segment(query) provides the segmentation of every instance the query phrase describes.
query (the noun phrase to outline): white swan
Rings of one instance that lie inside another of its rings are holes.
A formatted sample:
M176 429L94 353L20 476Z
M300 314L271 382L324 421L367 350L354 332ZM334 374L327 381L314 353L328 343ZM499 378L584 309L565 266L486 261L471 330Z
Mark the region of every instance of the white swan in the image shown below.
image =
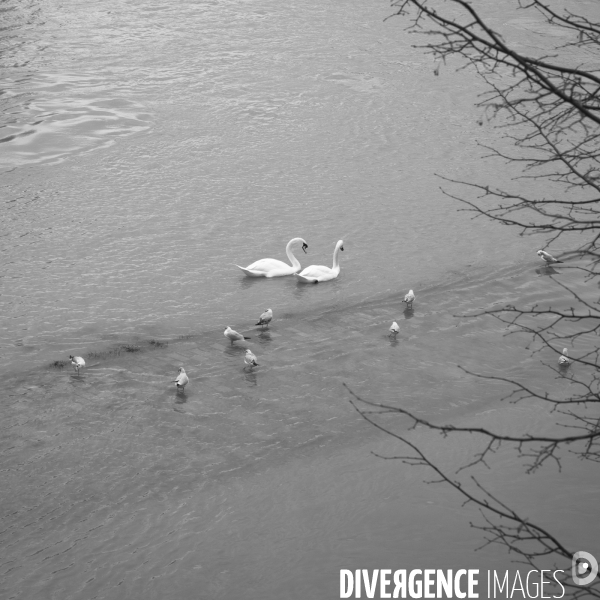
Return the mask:
M248 277L265 277L269 278L290 275L294 274L301 270L301 266L298 260L292 252L291 247L298 243L302 243L302 250L306 253L307 244L303 238L294 238L288 242L286 249L286 253L292 265L289 265L280 260L268 258L258 260L244 268L238 265L235 265L243 271Z
M325 266L315 265L311 265L298 274L294 274L298 281L305 283L316 283L337 278L340 271L340 266L338 260L338 254L340 250L343 251L343 240L339 240L335 247L333 255L333 267L329 268Z

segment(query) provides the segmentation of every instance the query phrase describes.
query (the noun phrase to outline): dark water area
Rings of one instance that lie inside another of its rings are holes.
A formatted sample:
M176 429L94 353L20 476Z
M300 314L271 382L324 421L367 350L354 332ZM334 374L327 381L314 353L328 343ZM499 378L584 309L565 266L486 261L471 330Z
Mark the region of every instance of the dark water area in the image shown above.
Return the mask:
M403 454L400 444L359 417L346 386L363 398L411 410L423 418L512 432L557 433L556 419L541 402L506 402L510 387L465 372L505 377L566 398L578 389L573 378L554 369L560 348L540 350L493 318L473 315L505 304L571 306L561 282L593 302L597 293L570 262L554 270L543 267L535 253L544 240L471 218L440 190L438 174L457 179L481 178L490 185L508 182L516 173L508 166L482 160L477 143L504 145L500 134L473 105L482 84L471 74L444 68L436 78L430 58L415 48L386 3L176 2L8 1L0 5L4 25L0 33L0 190L0 309L0 597L14 600L339 598L339 569L453 568L516 569L504 547L483 545L480 514L446 486L428 485L425 470L374 456ZM595 514L598 489L597 467L564 454L562 472L550 465L528 476L521 460L506 446L489 463L469 470L493 493L577 549L600 554ZM236 268L266 256L285 260L285 243L300 235L308 241L308 254L297 253L303 265L330 264L336 240L344 239L340 277L317 286L299 285L294 278L248 279ZM382 416L382 424L421 443L435 462L453 472L481 450L481 438L433 436L399 416ZM504 21L501 7L485 6L506 35L528 47L539 43L540 23L520 17ZM597 338L584 335L570 351L578 357L596 346ZM252 339L232 345L222 334L228 324ZM177 393L173 380L182 365L191 379L184 393ZM253 325L268 306L275 317L268 329ZM259 367L249 370L243 361L246 346L258 356ZM76 374L68 355L83 355L87 366ZM400 301L410 288L417 296L412 311ZM570 373L591 379L584 366L573 364ZM393 320L401 327L395 339L387 334ZM521 190L541 191L525 180ZM567 238L556 253L569 250Z

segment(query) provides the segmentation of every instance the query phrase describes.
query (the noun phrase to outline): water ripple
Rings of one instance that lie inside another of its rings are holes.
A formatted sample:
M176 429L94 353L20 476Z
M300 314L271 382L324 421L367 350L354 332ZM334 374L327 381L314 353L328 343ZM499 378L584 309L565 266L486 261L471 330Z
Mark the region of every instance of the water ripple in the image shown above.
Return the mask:
M141 105L131 100L117 97L108 89L105 79L92 75L55 73L32 74L24 78L4 80L0 105L3 115L0 125L0 143L4 144L0 160L0 168L10 168L33 163L57 163L70 154L111 145L117 137L145 130L150 126L151 118Z

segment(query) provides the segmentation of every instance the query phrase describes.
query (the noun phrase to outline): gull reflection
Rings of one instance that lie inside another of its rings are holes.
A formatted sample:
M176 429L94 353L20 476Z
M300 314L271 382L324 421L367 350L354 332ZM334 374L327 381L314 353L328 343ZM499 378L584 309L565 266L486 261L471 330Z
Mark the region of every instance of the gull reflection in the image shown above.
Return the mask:
M223 353L231 357L237 357L241 355L244 355L246 351L246 348L242 346L229 345L224 347L224 349Z
M543 267L539 267L535 269L535 272L539 275L544 275L546 276L551 275L558 274L558 270L557 272L552 266L547 266Z
M257 337L260 344L270 343L272 340L271 335L269 331L264 331L260 333L259 333Z
M178 390L176 393L175 398L175 404L180 405L180 404L184 404L186 403L188 398L187 394L183 391Z
M255 285L260 284L264 285L264 278L248 277L243 277L240 281L240 287L242 290L246 290Z
M245 380L249 385L253 386L257 386L257 374L253 371L248 371L244 370L244 376Z

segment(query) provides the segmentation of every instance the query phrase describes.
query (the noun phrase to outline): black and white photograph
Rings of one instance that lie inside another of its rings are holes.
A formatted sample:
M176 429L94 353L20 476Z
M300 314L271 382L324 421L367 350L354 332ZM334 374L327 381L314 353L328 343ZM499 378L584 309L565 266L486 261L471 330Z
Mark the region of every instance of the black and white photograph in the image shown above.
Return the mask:
M0 598L4 600L109 600L566 599L600 599L600 50L600 0L0 0Z

